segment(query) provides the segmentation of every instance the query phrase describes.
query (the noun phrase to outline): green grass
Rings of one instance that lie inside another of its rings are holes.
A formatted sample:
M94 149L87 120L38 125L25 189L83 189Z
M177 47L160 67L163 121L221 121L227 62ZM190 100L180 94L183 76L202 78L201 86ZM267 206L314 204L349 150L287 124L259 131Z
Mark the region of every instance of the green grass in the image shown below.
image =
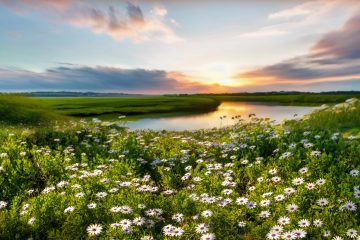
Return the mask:
M320 130L328 130L339 131L345 133L345 135L354 135L360 137L360 100L353 99L354 101L352 104L342 103L315 111L314 114L311 114L303 120L301 121L303 125L307 125L313 129Z
M277 93L279 94L243 94L245 95L238 94L216 95L201 95L204 96L208 96L220 101L233 101L256 102L271 102L283 105L304 106L318 106L322 104L333 104L343 102L350 98L360 98L360 93L354 93L344 94L346 93L338 94L326 94L314 93L292 94L283 94Z
M334 104L349 98L355 94L335 94L331 95L327 94L267 94L259 95L253 94L240 96L238 95L212 95L190 96L158 96L136 97L98 97L42 98L32 98L9 94L0 95L0 123L9 124L37 125L41 124L67 120L71 117L98 117L109 120L115 119L120 115L126 115L130 119L135 119L150 117L155 117L174 116L207 112L215 110L222 101L248 101L265 102L284 105L320 105L324 103ZM324 120L312 120L320 126L328 126L329 118L324 116ZM343 119L342 123L346 125L346 123L351 124L347 119ZM325 111L322 115L327 115Z
M88 97L52 98L33 98L40 101L45 105L59 113L67 116L86 117L100 116L104 118L110 119L119 115L125 115L131 118L139 118L153 116L167 116L183 114L189 114L203 112L207 112L215 110L222 101L236 101L259 102L265 102L284 105L305 106L318 106L322 104L333 104L341 102L352 97L359 97L360 94L285 94L258 94L236 95L212 95L178 96L158 96L136 97Z
M26 97L8 94L0 94L0 124L23 125L39 125L49 123L55 121L65 120L66 118L56 113L45 104L39 101Z
M125 115L139 115L160 113L191 112L205 112L215 110L220 103L219 101L211 98L203 97L182 97L151 96L147 97L114 97L110 98L106 97L72 98L35 98L52 109L64 115L82 117L114 114Z

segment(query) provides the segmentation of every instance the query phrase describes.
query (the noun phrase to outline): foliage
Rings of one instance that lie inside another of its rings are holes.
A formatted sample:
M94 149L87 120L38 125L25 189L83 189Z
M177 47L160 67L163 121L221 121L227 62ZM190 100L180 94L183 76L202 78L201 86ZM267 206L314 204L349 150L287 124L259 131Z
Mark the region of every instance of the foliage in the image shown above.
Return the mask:
M313 114L306 120L290 121L282 125L273 125L267 121L255 118L250 122L241 121L235 126L218 129L179 132L165 131L131 131L124 129L115 129L97 120L93 122L75 121L49 128L6 127L0 130L0 239L7 239L171 239L273 239L331 239L356 238L360 229L360 173L360 150L359 139L336 132L346 118L352 123L351 127L359 126L357 113L360 107L355 101L341 107L328 109L326 113L320 111ZM320 127L319 122L321 118L329 119L325 127Z

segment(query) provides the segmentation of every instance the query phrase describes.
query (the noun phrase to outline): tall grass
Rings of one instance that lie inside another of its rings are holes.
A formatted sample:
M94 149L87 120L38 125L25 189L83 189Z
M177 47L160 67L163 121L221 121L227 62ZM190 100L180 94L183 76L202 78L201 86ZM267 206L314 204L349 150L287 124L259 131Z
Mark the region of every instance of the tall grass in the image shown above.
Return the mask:
M312 129L321 130L329 130L345 132L354 132L358 133L360 129L360 100L353 98L351 104L347 103L343 103L332 106L325 107L315 111L314 113L307 116L302 120L300 122L296 122L295 124L296 128L299 124L303 126L307 126ZM289 124L295 121L289 121L288 124Z
M51 122L56 121L64 120L64 117L56 113L41 102L37 100L18 95L8 94L0 94L0 123L4 124L17 125L45 125Z

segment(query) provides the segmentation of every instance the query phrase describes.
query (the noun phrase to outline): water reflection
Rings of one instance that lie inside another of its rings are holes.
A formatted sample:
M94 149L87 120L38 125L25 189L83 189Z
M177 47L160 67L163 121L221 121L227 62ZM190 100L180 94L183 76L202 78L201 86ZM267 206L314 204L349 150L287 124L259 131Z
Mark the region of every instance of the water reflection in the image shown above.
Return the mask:
M300 117L311 112L315 107L289 106L281 106L263 103L239 102L223 102L218 108L217 110L209 113L196 114L192 115L167 117L155 118L147 118L132 122L128 122L127 126L131 129L176 130L194 130L204 128L210 128L231 125L237 122L239 119L232 119L236 116L240 115L242 119L249 120L249 115L254 114L258 117L271 119L278 123L285 119L291 119L295 117Z

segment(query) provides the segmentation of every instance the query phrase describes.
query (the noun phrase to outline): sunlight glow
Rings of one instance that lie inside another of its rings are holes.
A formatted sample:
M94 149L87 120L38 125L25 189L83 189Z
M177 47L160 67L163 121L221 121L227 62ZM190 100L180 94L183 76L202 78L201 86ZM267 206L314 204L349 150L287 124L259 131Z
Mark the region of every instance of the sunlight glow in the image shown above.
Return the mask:
M219 81L218 79L218 83L221 85L226 86L238 86L239 84L239 82L233 79L221 79Z

